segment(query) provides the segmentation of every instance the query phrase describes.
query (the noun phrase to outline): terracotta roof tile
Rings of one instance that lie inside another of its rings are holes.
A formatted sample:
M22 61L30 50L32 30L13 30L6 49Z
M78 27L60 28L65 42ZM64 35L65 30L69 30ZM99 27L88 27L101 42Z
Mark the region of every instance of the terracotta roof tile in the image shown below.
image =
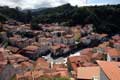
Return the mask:
M19 49L19 48L11 46L8 46L7 49L14 53L16 53Z
M103 58L103 54L99 53L95 53L92 55L92 59L99 60L101 60Z
M26 46L28 47L24 48L24 50L31 51L32 51L38 50L39 47L31 45L32 46Z
M120 36L118 35L116 35L111 37L113 38L111 39L116 40L120 40Z
M107 48L106 50L108 55L109 54L111 56L120 56L120 50L118 50L114 48Z
M35 79L39 79L42 75L43 77L43 72L41 71L27 71L29 72L25 72L20 74L16 74L16 78L17 80L22 79L32 80L33 75Z
M92 80L90 79L93 79L93 77L99 77L100 69L99 67L81 67L77 68L77 79L82 79L80 80L85 79L87 80L88 79Z
M33 64L27 61L23 62L22 61L21 65L27 67L32 67L33 65Z
M83 65L81 64L88 62L85 57L77 56L72 56L74 57L70 57L69 56L68 61L71 65L74 71L76 71L77 67L79 67Z
M113 62L101 61L97 61L98 64L104 72L106 76L107 76L109 80L120 80L120 69L119 65L120 67L120 62Z
M53 64L53 68L55 69L60 68L65 68L65 65L63 64Z
M96 66L98 65L90 62L87 62L82 65L85 67L89 67Z
M82 50L81 50L80 54L83 55L85 55L92 56L93 52L92 54L92 48L87 48Z
M45 69L49 69L50 65L46 60L42 58L38 58L36 62L36 64L35 68L37 69L41 69L41 68Z

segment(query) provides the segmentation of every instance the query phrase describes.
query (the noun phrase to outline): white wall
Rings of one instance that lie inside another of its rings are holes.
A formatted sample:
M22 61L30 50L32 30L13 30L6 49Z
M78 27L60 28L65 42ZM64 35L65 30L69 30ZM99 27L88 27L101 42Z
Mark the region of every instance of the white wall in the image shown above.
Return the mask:
M100 73L100 80L109 80L101 68Z
M111 61L111 58L108 54L107 57L107 61Z
M107 61L118 61L118 59L120 56L113 57L109 55L107 55ZM115 58L115 60L112 59Z

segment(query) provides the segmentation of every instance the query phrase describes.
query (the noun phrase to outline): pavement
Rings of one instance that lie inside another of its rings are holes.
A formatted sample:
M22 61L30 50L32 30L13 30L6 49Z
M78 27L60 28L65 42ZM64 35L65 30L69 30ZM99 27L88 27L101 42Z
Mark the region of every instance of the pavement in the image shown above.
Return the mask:
M66 64L67 62L67 58L70 57L75 56L79 56L80 55L80 51L76 52L75 53L70 55L71 56L65 57L60 57L56 59L53 59L50 55L50 54L46 56L41 56L49 62L49 63L62 64Z

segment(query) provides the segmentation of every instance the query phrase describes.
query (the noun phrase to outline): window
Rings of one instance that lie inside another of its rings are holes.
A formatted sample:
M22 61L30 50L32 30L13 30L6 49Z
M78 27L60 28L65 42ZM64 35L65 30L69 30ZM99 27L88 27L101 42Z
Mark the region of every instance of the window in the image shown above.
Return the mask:
M119 63L120 61L120 56L118 59Z
M112 58L113 61L115 61L115 58Z

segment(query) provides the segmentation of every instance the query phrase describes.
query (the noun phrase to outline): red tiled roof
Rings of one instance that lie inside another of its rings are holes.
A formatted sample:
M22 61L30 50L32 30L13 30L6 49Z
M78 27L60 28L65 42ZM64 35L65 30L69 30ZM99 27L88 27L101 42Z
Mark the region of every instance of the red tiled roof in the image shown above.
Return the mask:
M0 62L0 74L1 74L6 65L5 64L1 64Z
M0 52L0 61L4 61L5 59L2 52Z
M92 59L99 60L101 60L103 58L103 54L99 53L95 53L92 55Z
M14 53L16 53L19 49L19 48L11 46L8 46L7 49Z
M33 65L33 64L27 61L23 62L22 61L21 65L27 67L32 67Z
M92 56L93 52L92 54L92 48L87 48L82 50L81 50L80 54L83 55L85 55Z
M116 35L111 37L113 38L111 39L116 40L120 40L120 36L118 35Z
M69 56L68 61L71 65L74 71L76 71L77 67L83 66L82 65L82 64L87 62L87 61L85 57L77 56L72 56L74 57L70 57Z
M94 77L99 77L100 69L99 67L81 67L77 68L77 79L83 80L81 79L85 80L89 80L87 79L92 80L93 78Z
M108 55L109 54L111 56L120 56L120 51L114 48L107 48L106 50Z
M59 71L60 75L60 77L69 77L69 74L67 70L65 71Z
M65 65L63 64L53 64L53 69L61 68L65 68Z
M101 61L97 61L98 64L108 78L110 80L120 80L120 62L113 62Z
M73 36L73 34L69 34L65 35L65 38L72 38Z
M55 50L61 48L61 46L59 45L54 45L50 47Z
M2 48L0 48L0 74L2 72L4 68L7 63L7 61L4 56L4 49Z
M85 67L89 67L96 66L98 65L90 62L87 62L82 65Z
M39 79L42 75L43 77L43 72L41 71L27 71L29 72L25 72L20 74L16 74L16 80L23 79L24 79L24 78L28 80L32 80L32 76L33 77L36 79Z
M38 47L36 46L30 45L32 46L28 46L25 48L23 49L29 51L33 51L38 50Z
M35 68L37 69L42 68L49 69L50 64L44 59L42 58L38 58L36 62L36 64Z

